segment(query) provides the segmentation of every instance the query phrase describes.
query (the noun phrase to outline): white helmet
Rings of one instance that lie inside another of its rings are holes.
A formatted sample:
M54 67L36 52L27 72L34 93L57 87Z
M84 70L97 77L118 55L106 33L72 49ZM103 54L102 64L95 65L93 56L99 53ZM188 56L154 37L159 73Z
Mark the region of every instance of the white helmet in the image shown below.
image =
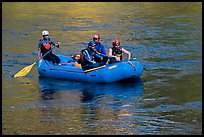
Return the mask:
M49 35L49 32L47 30L43 30L45 31L42 31L42 36L47 35Z

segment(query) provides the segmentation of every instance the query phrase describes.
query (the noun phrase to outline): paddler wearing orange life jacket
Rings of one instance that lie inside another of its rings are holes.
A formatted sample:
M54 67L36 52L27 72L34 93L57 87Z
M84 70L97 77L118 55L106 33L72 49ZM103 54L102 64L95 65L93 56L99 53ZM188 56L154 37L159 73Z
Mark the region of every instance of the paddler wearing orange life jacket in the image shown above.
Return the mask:
M124 53L128 55L128 61L130 60L131 54L128 50L125 49L120 47L120 41L116 39L117 40L113 40L112 43L112 45L113 47L109 49L109 55L108 53L109 59L109 64L111 64L117 62L122 61L122 53Z
M42 36L44 36L39 40L38 45L38 53L37 51L38 56L38 60L40 60L41 56L41 54L42 52L42 56L48 52L49 51L50 51L45 57L43 57L44 60L53 61L51 62L55 65L58 65L60 62L60 58L54 54L52 53L51 49L51 45L53 45L59 48L60 44L60 42L56 42L56 43L51 39L49 37L49 32L47 30L43 30L42 32Z

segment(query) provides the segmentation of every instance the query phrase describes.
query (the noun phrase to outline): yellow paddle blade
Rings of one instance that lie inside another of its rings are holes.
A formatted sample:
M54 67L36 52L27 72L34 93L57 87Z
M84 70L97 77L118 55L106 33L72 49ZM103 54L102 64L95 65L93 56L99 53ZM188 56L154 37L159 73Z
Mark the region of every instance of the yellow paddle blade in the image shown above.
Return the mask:
M24 76L29 73L32 68L36 63L35 61L34 63L30 65L25 67L20 71L16 74L15 73L14 78L19 77L20 77Z

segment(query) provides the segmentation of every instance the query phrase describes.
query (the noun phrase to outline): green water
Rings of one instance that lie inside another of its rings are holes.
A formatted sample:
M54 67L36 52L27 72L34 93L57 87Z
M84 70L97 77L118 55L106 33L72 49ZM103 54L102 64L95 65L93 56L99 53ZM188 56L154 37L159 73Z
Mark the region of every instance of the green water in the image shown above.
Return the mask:
M163 3L157 2L129 2L125 3L113 2L52 2L48 3L44 2L3 2L2 5L2 134L27 135L56 135L60 134L65 135L89 134L94 135L135 135L186 135L202 134L202 2L167 2ZM131 51L132 57L136 57L144 66L144 71L141 77L141 81L130 83L96 84L54 80L39 78L36 65L26 77L14 79L12 76L24 67L29 65L37 60L37 45L38 41L41 37L41 30L47 29L50 33L50 37L61 42L61 48L53 50L55 53L70 56L73 54L78 54L81 49L85 47L94 34L100 34L102 42L105 46L107 52L111 45L112 39L120 39L123 47Z

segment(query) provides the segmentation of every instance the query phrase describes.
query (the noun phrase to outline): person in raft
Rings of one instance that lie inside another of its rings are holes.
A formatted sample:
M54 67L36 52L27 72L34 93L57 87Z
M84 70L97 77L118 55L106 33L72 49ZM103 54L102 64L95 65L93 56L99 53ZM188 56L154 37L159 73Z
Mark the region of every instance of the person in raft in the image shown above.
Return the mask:
M71 56L71 57L74 61L75 62L79 63L77 64L81 64L81 62L80 55L76 54Z
M122 61L122 53L124 53L128 55L128 61L130 60L131 54L128 50L124 50L126 49L120 47L120 41L116 39L117 40L113 40L112 43L112 45L113 47L109 49L109 55L108 53L109 58L109 62L107 63L111 64L117 62Z
M99 54L98 53L95 48L96 46L95 42L91 41L88 43L88 47L84 49L82 49L80 53L81 63L82 69L85 70L101 66L106 64L106 63L108 59L109 58L105 58ZM94 61L97 59L98 60L102 60L99 62Z
M96 48L97 54L101 54L101 56L105 59L101 60L100 58L96 58L95 61L98 62L102 62L102 61L107 59L108 61L108 56L106 54L105 48L103 44L101 43L100 38L101 38L100 35L96 34L93 36L93 41L96 45L95 50Z
M53 45L59 48L60 44L60 42L56 42L56 43L51 39L49 37L49 32L47 30L43 30L42 32L42 36L44 36L39 40L38 45L38 53L37 51L38 56L38 60L40 60L41 56L41 52L42 54L42 56L46 54L49 50L49 53L45 56L43 58L44 60L53 61L51 62L55 65L58 65L60 62L60 58L54 54L53 54L51 50L50 52L51 48L51 45Z
M80 55L76 54L71 56L72 60L67 62L73 64L74 68L75 67L81 68L81 60Z

